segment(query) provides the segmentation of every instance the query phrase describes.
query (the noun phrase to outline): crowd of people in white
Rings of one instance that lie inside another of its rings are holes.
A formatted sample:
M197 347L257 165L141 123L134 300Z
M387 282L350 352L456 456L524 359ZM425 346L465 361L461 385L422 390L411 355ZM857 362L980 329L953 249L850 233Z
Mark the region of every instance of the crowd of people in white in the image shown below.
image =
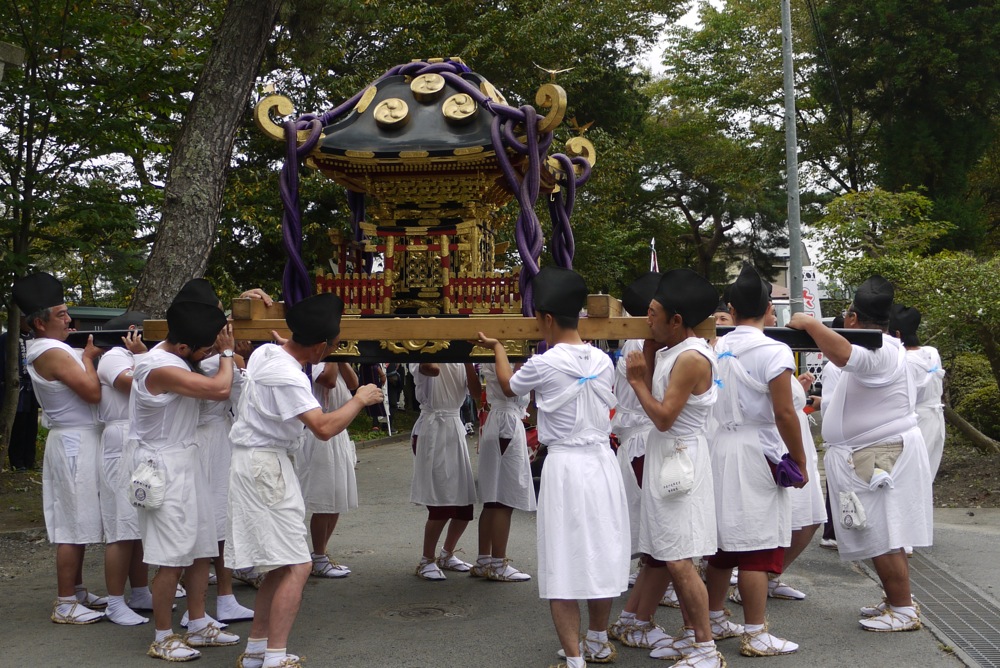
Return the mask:
M495 352L495 364L410 364L420 415L410 435L414 461L411 501L429 509L416 576L441 581L452 571L503 582L531 581L506 554L513 510L537 511L538 595L548 600L566 667L614 661L616 640L682 666L725 666L716 642L738 636L744 656L793 654L799 645L771 633L764 620L768 598L805 598L780 579L828 518L837 527L837 545L844 560L871 559L885 590L885 601L861 608L861 629L887 632L920 629L919 611L911 598L906 550L932 544L931 485L944 442L940 357L917 337L919 312L894 303L893 287L877 275L858 287L843 327L883 331L881 348L861 348L813 318L797 313L787 326L808 332L829 361L822 375L823 395L806 399L814 378L797 375L793 351L763 334L774 318L769 285L748 265L721 298L706 279L687 269L641 276L622 295L626 311L649 321L651 339L623 342L618 362L580 338L576 325L588 291L582 277L568 269L545 268L532 280L536 319L545 351L511 366L501 342L481 332L479 344ZM343 578L352 571L326 554L340 514L358 507L354 448L346 429L360 411L384 402L382 388L362 383L350 363L322 361L338 340L342 302L331 293L312 296L285 310L291 337L253 348L238 345L211 285L199 278L186 283L167 312L168 338L148 351L138 331L144 315L129 312L106 327L131 331L118 342L91 338L83 350L69 348L70 319L60 282L39 272L17 281L12 292L34 335L27 343L27 367L49 431L44 454L43 493L47 534L56 547L57 598L50 618L59 624L146 624L151 610L155 632L148 654L171 661L195 660L204 647L239 644L226 622L253 620L239 666L271 668L300 665L286 647L307 577ZM480 433L478 476L473 472L461 406L484 390L490 410ZM833 517L827 518L813 439L804 410L808 402L822 410L826 473ZM83 587L83 551L93 543L105 543L106 597ZM547 451L537 498L523 425L532 399L537 410L537 434ZM476 561L467 564L456 553L477 501L481 503ZM657 605L679 606L685 626L673 636L652 621ZM711 342L700 338L693 328L712 315L735 330ZM233 596L234 576L259 587L252 611ZM175 598L187 596L183 636L172 629ZM219 587L214 618L204 604L210 579ZM730 619L726 598L743 604L743 624ZM614 599L634 586L617 619L610 619ZM581 637L579 600L587 603L588 627ZM639 558L640 569L630 577L630 559ZM271 299L256 289L248 297ZM150 583L147 564L158 568Z

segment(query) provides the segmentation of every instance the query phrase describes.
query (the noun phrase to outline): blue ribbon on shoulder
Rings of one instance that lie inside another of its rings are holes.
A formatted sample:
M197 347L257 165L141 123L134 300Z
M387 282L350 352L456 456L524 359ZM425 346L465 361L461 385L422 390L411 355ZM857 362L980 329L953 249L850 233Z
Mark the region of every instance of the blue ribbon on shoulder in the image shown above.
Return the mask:
M592 376L588 376L580 378L579 378L577 382L579 385L583 385L586 382L598 378L598 375L590 375Z

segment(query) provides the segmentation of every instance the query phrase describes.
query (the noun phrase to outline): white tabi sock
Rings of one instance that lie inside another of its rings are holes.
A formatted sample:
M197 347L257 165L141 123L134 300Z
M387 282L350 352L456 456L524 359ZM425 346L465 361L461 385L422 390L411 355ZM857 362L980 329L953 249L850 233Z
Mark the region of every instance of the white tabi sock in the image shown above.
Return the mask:
M220 619L227 619L231 621L253 618L253 610L241 605L233 594L217 596L217 613Z
M608 635L606 630L598 631L588 629L587 636L587 640L599 643L606 643L608 640Z
M128 626L143 624L149 622L148 618L137 614L125 603L124 596L117 596L109 595L106 616L108 620L116 624Z
M254 638L248 638L246 650L246 653L251 654L263 654L267 648L267 638L262 638L258 639Z
M715 611L709 610L710 619L718 621L724 619L726 615L726 610L721 610Z
M267 648L265 651L264 668L275 668L281 664L287 656L286 648L281 648L277 649Z
M151 597L151 593L148 586L142 587L132 587L130 595L132 597L136 596Z
M258 639L252 638L248 638L246 649L238 664L242 668L262 668L263 664L263 658L265 654L267 642L267 638Z
M623 610L620 614L619 619L620 621L629 620L633 620L636 618L636 614L632 612L628 612Z
M566 657L566 668L586 668L586 663L584 657Z
M496 562L497 560L493 559L490 554L479 554L477 557L477 563L484 565L488 565ZM498 561L502 561L502 559Z
M206 615L198 619L189 619L188 624L188 632L193 634L199 632L209 625L211 619Z
M322 554L316 553L311 553L312 562L320 564L324 562L329 562L329 558L327 554L323 553Z
M761 624L756 625L748 624L744 624L744 629L746 633L751 634L756 633L764 629L765 625Z
M155 641L160 642L169 636L173 634L173 628L165 630L161 630L157 629L155 632Z

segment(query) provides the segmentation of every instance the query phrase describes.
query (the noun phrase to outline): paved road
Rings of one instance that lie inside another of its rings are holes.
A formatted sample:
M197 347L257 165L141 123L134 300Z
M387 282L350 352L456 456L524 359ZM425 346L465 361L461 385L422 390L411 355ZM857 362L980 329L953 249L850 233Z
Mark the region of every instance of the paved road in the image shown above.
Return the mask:
M353 574L345 580L327 581L311 578L288 649L306 657L308 668L331 666L424 668L437 667L544 667L556 663L557 643L545 603L538 599L535 583L494 583L451 574L446 582L426 582L412 575L419 557L425 511L408 503L412 461L407 443L399 442L359 450L358 479L362 508L343 516L330 548L335 558L352 566ZM772 601L768 608L771 630L798 643L803 647L797 655L769 660L740 657L736 638L719 644L733 668L775 662L785 666L962 666L928 630L898 634L870 634L857 629L857 607L879 600L880 588L857 567L838 561L836 554L818 548L818 542L804 553L784 580L808 593L806 601ZM0 665L85 667L163 665L143 656L153 633L151 626L121 627L104 622L82 627L55 625L48 620L55 587L53 571L41 570L32 575L0 584L5 620ZM970 517L961 510L942 514L934 559L958 563L987 592L1000 592L1000 573L980 556L996 545L998 514L981 511ZM535 573L534 515L515 512L509 552L519 568ZM196 666L233 666L243 644L236 647L207 649ZM624 667L660 665L640 650L622 648L616 665ZM102 549L89 549L85 572L88 583L102 581ZM670 631L681 626L678 611L661 608L656 620ZM471 560L477 550L474 524L461 543ZM240 584L235 591L242 602L251 604L255 591ZM237 623L231 628L243 636L249 631L249 623ZM214 592L210 591L209 611L214 611ZM52 562L51 547L40 552ZM624 601L614 604L615 615Z

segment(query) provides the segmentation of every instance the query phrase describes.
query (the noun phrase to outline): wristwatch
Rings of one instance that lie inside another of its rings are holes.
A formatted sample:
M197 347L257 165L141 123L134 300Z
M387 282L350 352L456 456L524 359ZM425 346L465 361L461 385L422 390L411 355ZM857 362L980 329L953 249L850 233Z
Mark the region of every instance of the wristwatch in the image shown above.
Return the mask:
M220 353L220 357L225 358L233 358L234 356L234 351L231 349L225 349Z

